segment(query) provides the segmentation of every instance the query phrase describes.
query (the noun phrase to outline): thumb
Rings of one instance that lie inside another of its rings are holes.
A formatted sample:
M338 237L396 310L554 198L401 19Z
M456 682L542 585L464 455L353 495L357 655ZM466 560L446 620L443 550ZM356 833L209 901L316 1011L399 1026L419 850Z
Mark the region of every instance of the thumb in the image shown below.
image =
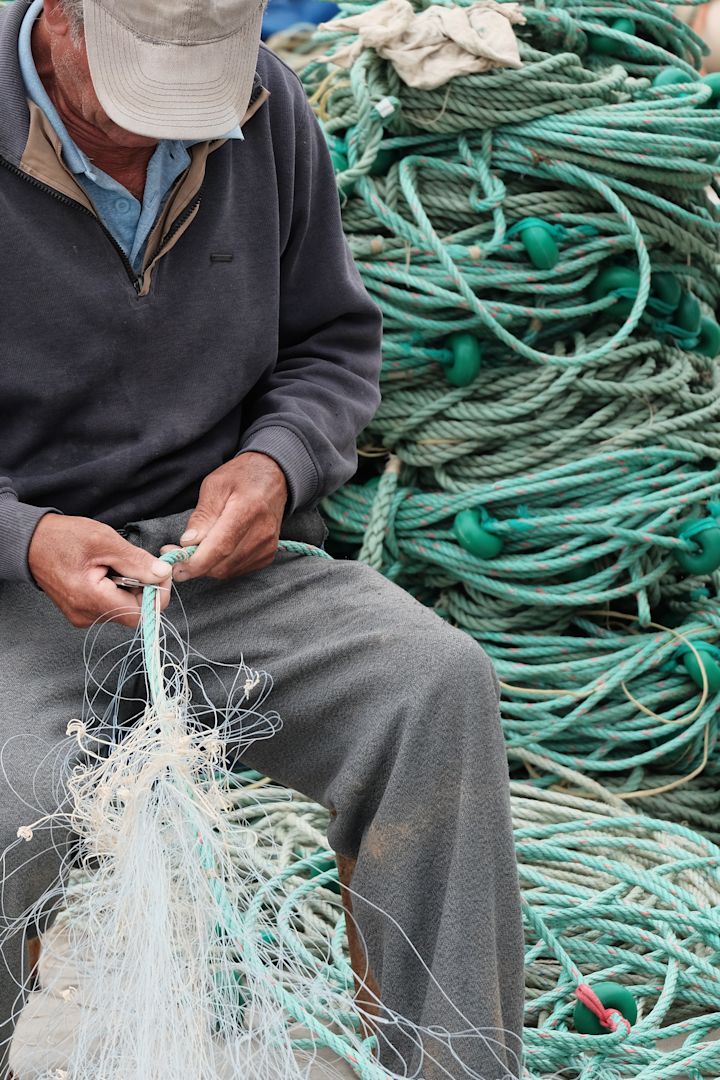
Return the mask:
M226 498L213 489L210 484L206 488L201 487L197 506L189 518L187 526L180 539L180 544L184 546L197 545L204 539L220 517L225 506Z
M117 542L112 544L107 552L107 562L119 575L136 578L143 583L150 585L161 584L171 578L172 572L170 565L152 555L148 552L131 544L118 535Z

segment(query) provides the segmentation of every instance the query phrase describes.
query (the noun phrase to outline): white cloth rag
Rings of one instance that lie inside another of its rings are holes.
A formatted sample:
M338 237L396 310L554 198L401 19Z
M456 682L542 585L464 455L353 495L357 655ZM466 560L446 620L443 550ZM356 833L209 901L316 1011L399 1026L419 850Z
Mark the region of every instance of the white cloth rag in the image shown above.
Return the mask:
M354 33L356 40L338 49L330 58L338 66L349 68L365 48L371 48L391 63L407 86L427 90L437 88L456 76L480 73L498 67L521 67L518 44L512 25L526 22L518 4L481 0L466 7L433 5L419 12L415 11L409 0L385 0L364 13L323 24L324 29Z

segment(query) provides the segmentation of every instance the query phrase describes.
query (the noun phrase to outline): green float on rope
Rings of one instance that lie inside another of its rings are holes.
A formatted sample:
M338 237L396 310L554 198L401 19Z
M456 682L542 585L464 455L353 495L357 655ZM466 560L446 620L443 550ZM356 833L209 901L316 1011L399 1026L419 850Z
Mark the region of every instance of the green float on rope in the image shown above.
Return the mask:
M629 267L617 265L604 267L589 290L591 299L599 300L609 296L616 298L612 310L613 316L619 319L628 317L636 300L640 287L640 277L637 271Z
M703 641L693 642L694 649L700 654L700 659L688 648L682 655L682 664L690 677L701 691L704 687L703 671L707 682L708 692L713 695L720 691L720 649Z
M720 327L715 320L703 315L700 322L699 333L699 340L695 348L700 354L712 359L717 358L720 353Z
M453 530L459 542L463 548L480 559L491 559L499 555L503 548L503 543L501 538L495 535L487 528L488 516L471 509L458 512L454 520Z
M703 76L702 81L704 85L710 88L711 94L709 98L704 104L708 107L716 107L720 98L720 72L714 72L707 75Z
M660 301L668 314L672 314L676 309L680 301L682 293L682 287L676 275L666 272L658 271L651 276L651 291L654 298Z
M559 228L539 218L524 218L509 229L507 234L509 238L515 234L519 235L532 264L538 269L544 270L551 269L556 266L560 256L555 238Z
M582 999L577 1002L574 1012L574 1026L579 1033L586 1035L605 1035L616 1029L617 1025L610 1016L604 1023L603 1011L619 1013L631 1027L637 1020L637 1005L633 996L628 988L620 984L612 982L602 982L587 988L598 1001L603 1009L594 1009Z
M695 549L691 551L681 550L676 551L677 562L686 573L697 575L707 575L712 573L720 567L720 526L714 517L706 517L685 528L680 534L680 538L691 542Z
M690 291L683 291L672 319L674 325L688 334L695 335L699 332L702 317L700 305L696 297Z
M442 360L445 365L447 380L453 385L459 387L469 386L477 377L480 371L482 362L482 348L477 338L469 333L459 332L450 336L447 340L451 355L449 361Z
M609 56L617 54L618 50L623 48L621 39L602 34L593 33L588 35L589 46L592 52L604 56ZM634 35L636 30L634 20L625 17L613 19L609 25L611 29L626 35Z
M679 84L684 84L692 81L697 78L697 75L692 75L681 69L673 66L669 66L662 69L653 79L653 86L660 88L667 86Z

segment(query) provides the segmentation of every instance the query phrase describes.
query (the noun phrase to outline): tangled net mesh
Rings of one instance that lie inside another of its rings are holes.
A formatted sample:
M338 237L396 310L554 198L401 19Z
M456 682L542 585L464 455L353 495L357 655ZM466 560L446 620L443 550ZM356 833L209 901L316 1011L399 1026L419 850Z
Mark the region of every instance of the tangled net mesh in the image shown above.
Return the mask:
M194 652L179 630L161 615L159 590L144 588L141 627L134 641L101 650L102 628L90 641L84 715L68 722L66 738L48 752L60 781L52 808L30 807L3 865L24 869L17 849L30 845L25 865L31 864L45 843L63 857L61 873L28 910L15 917L0 904L0 950L19 935L48 923L38 968L17 990L30 992L8 1051L14 1080L170 1080L185 1074L210 1080L338 1080L355 1075L370 1080L399 1080L436 1073L481 1080L476 1060L499 1061L496 1046L502 1031L475 1028L453 1000L453 990L440 985L400 924L380 906L382 898L360 896L348 882L339 888L337 866L318 823L327 824L327 814L256 774L233 769L256 741L273 738L283 722L268 705L272 678L243 664L219 664ZM349 909L359 900L385 919L384 935L397 935L421 974L445 999L450 1019L440 1027L415 1022L379 999L367 972L366 942ZM345 955L346 917L353 918L358 955L352 971ZM163 561L180 562L195 548L164 552ZM343 915L342 895L351 903Z

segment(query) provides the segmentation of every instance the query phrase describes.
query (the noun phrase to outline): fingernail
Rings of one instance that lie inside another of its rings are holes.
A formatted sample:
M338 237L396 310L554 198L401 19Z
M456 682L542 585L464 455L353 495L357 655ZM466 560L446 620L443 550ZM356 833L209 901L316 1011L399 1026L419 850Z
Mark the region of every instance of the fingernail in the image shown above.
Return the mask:
M170 572L170 567L168 563L157 559L153 564L152 569L153 574L157 577L167 577Z
M198 533L194 530L190 530L181 535L180 542L183 544L190 544L195 543L198 539Z

